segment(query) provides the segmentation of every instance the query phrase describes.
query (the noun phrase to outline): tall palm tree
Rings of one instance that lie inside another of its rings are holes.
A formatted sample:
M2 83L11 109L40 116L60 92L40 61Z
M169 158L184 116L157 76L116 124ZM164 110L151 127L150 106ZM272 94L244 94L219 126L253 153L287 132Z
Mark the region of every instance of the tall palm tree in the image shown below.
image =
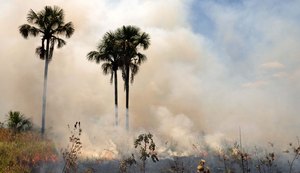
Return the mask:
M41 43L42 45L36 48L36 52L41 59L45 61L44 76L44 81L42 105L42 123L41 132L43 137L45 131L45 125L46 103L47 80L48 74L48 65L53 55L54 47L56 44L59 49L67 43L59 37L61 35L67 37L65 38L70 38L74 32L74 27L72 22L64 23L64 10L56 6L53 7L49 6L45 6L44 9L36 13L31 9L27 15L27 22L30 24L24 24L19 27L19 32L25 39L29 36L37 37L35 36L41 36Z
M146 60L146 55L143 54L138 51L139 48L142 48L144 50L148 48L150 44L150 38L148 34L144 32L141 31L138 27L129 25L128 26L124 26L118 29L117 28L116 35L117 43L119 48L119 52L121 57L122 63L122 71L123 79L125 84L126 100L126 129L129 130L129 88L130 76L131 78L131 82L133 82L134 76L137 74L139 65ZM131 71L131 76L130 74Z
M110 80L111 84L114 80L114 85L115 105L115 125L118 126L118 82L117 71L121 65L120 57L118 52L118 48L116 42L115 34L112 32L107 32L103 37L103 38L97 47L97 51L92 51L87 54L87 59L90 61L94 61L98 64L102 62L102 68L104 75L111 74L111 78Z

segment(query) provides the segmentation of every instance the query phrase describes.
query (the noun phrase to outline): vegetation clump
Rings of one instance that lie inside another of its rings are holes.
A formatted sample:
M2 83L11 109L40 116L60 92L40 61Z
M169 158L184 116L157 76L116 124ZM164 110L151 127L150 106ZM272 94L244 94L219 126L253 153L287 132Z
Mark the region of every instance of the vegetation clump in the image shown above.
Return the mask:
M82 142L81 144L80 138L82 130L80 126L80 122L76 122L74 125L72 131L68 125L71 135L69 138L69 144L66 149L62 149L62 153L65 164L64 165L63 172L66 173L77 172L78 163L78 156L80 155L82 147Z
M134 146L135 148L139 148L140 149L139 152L140 156L139 157L142 162L141 171L145 173L146 167L146 162L147 158L151 158L154 163L158 161L159 161L157 154L155 150L156 149L156 145L153 140L153 135L150 133L146 134L140 134L136 140L135 139Z
M7 126L14 134L16 133L20 133L22 131L27 131L31 129L32 128L32 124L30 120L27 118L25 118L24 114L22 114L18 111L9 111L9 113L7 115ZM4 126L3 124L2 126Z
M120 164L119 169L121 173L127 173L128 166L129 167L133 165L137 164L137 163L133 154L131 156L120 161Z
M28 173L34 170L39 168L42 164L49 163L54 163L58 162L58 154L55 149L53 142L47 139L42 139L40 134L36 131L30 129L32 123L24 115L19 112L10 111L8 114L9 115L6 123L3 123L2 128L0 128L0 172L15 173Z
M289 173L293 173L292 172L296 159L297 161L300 157L300 143L299 138L297 138L298 142L297 140L297 144L289 143L289 145L290 149L285 151L287 152L285 153L291 153L292 157L291 160L288 160L289 169Z

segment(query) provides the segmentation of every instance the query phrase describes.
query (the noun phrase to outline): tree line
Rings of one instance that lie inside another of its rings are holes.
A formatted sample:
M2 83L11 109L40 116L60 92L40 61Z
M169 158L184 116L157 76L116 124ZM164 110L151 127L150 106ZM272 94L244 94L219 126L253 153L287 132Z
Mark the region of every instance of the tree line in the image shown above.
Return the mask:
M150 37L146 32L141 31L139 27L129 25L127 26L123 26L113 31L106 32L97 46L96 49L87 53L87 60L101 64L102 71L106 75L111 75L110 83L114 83L115 125L119 126L118 103L118 71L121 72L124 83L124 87L126 95L126 111L125 115L126 119L126 129L129 130L129 90L130 88L129 83L134 81L134 77L138 73L140 65L147 59L146 55L138 51L141 49L146 50L150 44ZM40 11L36 12L31 9L27 15L27 24L24 24L19 27L20 34L26 39L30 36L36 37L41 36L41 46L37 47L35 52L40 58L40 59L45 61L44 72L43 94L42 101L42 120L41 133L44 137L45 129L45 122L46 110L47 94L48 66L53 57L54 48L61 48L67 43L61 36L68 38L72 36L75 30L72 22L65 23L64 17L65 15L62 8L55 6L46 6Z

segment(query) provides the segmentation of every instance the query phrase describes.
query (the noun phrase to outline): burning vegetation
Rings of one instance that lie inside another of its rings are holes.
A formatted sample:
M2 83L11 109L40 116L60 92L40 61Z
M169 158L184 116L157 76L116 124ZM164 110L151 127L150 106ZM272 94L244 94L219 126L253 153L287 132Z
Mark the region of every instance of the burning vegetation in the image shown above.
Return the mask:
M246 173L298 173L300 168L299 160L300 154L300 144L298 139L296 143L289 143L287 149L283 150L275 147L274 143L269 143L269 148L251 147L241 147L241 143L231 143L228 141L221 143L219 149L203 141L197 144L191 144L190 147L194 154L176 156L169 153L169 149L176 150L176 146L175 142L164 146L157 145L161 140L159 136L155 136L150 133L143 133L137 136L132 142L131 148L126 152L122 151L121 147L116 144L115 149L110 151L110 157L105 157L101 155L92 159L80 154L86 150L84 144L81 140L82 131L80 122L76 122L73 126L68 126L70 134L67 147L62 149L58 152L57 148L51 140L42 137L36 130L29 128L28 124L22 122L31 122L22 113L10 111L6 123L1 123L0 134L0 161L0 172L62 172L66 173L89 172L119 172L123 173L140 172L182 173L189 172L209 173L213 172L218 173L233 173L237 172ZM20 130L16 131L14 127L19 127Z
M262 173L299 173L300 143L298 138L296 142L287 144L288 149L277 148L271 142L268 148L253 146L242 147L242 141L236 142L225 140L217 145L213 145L205 140L199 140L195 137L201 133L192 133L191 123L184 115L176 117L179 121L170 129L168 116L165 111L159 119L162 123L161 130L154 133L141 131L137 134L131 133L129 125L129 89L142 64L146 61L147 56L142 52L150 47L150 35L134 25L123 26L113 31L106 32L94 51L87 53L87 59L101 65L102 70L105 75L111 75L111 81L114 85L114 98L115 113L114 122L116 130L120 125L118 95L118 73L121 73L126 97L125 104L125 122L126 132L113 135L118 138L127 138L130 144L127 149L124 143L116 142L114 138L107 134L113 149L104 149L100 146L100 154L89 158L90 150L84 146L86 140L82 140L83 131L79 121L72 126L68 126L70 135L64 141L69 144L65 147L55 144L46 132L46 107L48 71L48 66L53 59L54 48L62 48L67 43L61 37L71 38L75 30L72 22L64 23L64 10L56 6L46 6L42 11L36 12L30 10L27 16L28 24L24 24L19 27L20 34L25 38L41 36L41 45L35 49L41 60L45 60L41 133L35 129L30 119L26 118L22 113L11 111L7 114L7 119L4 123L0 123L0 172L9 173L30 172L55 173L59 172L68 173L117 172L124 173L148 172L157 173ZM182 124L186 126L177 127ZM105 131L105 127L100 130Z
M0 172L14 173L23 172L37 172L41 166L45 164L50 165L54 165L58 163L59 159L59 155L56 151L55 145L51 140L47 139L43 139L38 131L32 129L30 120L25 118L26 117L19 112L10 111L7 116L7 120L6 123L1 123L0 132Z

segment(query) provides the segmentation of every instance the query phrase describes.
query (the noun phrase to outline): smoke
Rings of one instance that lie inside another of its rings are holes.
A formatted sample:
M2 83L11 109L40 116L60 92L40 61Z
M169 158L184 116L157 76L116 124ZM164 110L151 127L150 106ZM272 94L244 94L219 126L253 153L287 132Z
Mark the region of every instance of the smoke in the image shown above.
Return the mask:
M216 147L223 137L234 140L238 138L238 130L241 126L244 143L265 143L273 141L284 145L295 138L299 129L299 66L299 23L296 18L299 14L299 2L294 1L288 2L275 1L270 2L250 1L233 2L178 0L127 0L101 1L93 0L85 2L79 0L33 1L25 2L18 0L1 0L0 21L2 25L0 29L0 81L0 121L5 120L5 114L10 110L18 110L30 117L34 123L41 124L41 105L44 63L33 53L40 42L39 38L23 39L18 32L18 27L26 22L26 16L30 8L38 12L46 5L56 5L64 9L66 22L71 21L75 24L75 33L70 39L66 39L67 45L60 49L55 50L53 59L49 67L48 95L46 121L46 127L60 144L68 136L67 125L81 120L83 131L82 139L87 150L98 155L104 149L119 151L129 149L133 140L132 135L149 131L163 138L158 142L165 150L173 140L179 152L192 152L191 147L193 143L199 142L199 134L207 133L204 140ZM115 29L123 25L135 25L151 35L151 46L145 53L149 59L143 64L130 89L130 127L133 134L125 134L125 96L121 79L119 83L120 127L116 128L112 127L114 119L114 107L113 87L109 82L109 76L104 76L99 65L86 61L86 54L94 49L105 32Z

